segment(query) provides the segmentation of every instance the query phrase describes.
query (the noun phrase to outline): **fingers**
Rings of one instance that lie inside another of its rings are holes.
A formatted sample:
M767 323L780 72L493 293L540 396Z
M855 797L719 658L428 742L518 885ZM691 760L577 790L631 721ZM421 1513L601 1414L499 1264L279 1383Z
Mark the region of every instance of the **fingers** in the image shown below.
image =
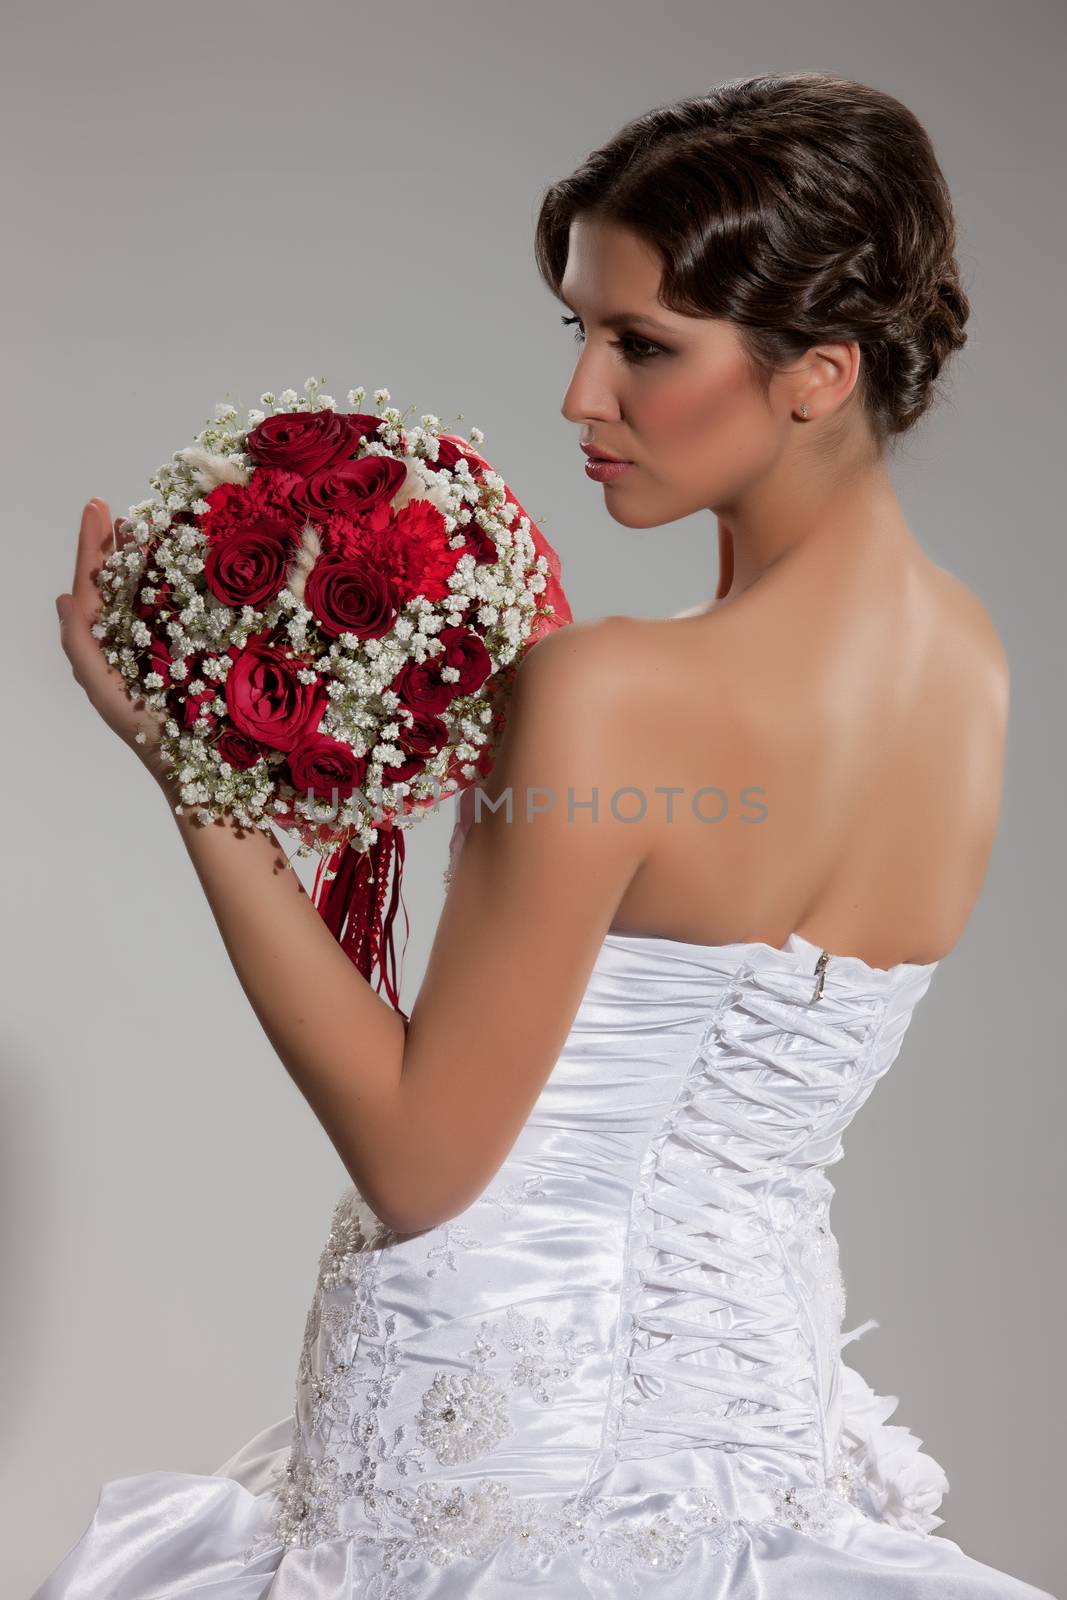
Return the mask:
M84 604L89 596L87 592L91 585L91 573L99 537L99 516L95 501L90 501L83 508L77 544L72 593L76 603Z
M99 593L92 577L110 551L112 533L110 513L106 503L94 498L87 503L83 509L78 542L73 587L74 602L85 609L88 614L95 614L99 600Z

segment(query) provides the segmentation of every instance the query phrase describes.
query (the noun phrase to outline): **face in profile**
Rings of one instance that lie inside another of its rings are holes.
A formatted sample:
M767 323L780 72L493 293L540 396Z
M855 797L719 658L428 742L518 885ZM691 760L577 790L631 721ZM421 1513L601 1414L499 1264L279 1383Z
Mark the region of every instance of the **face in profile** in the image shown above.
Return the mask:
M561 407L562 416L580 427L580 440L633 463L621 475L601 486L611 516L628 527L646 527L667 523L705 508L725 516L791 445L791 414L796 392L788 377L776 374L765 394L730 322L721 319L689 316L667 311L657 302L662 269L657 254L639 236L616 224L582 215L572 221L561 297L573 316L581 350Z

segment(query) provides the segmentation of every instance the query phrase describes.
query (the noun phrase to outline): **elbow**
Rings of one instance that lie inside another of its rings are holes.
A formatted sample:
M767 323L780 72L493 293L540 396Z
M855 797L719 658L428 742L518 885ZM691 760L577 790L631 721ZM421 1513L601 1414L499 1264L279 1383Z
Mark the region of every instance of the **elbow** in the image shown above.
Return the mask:
M397 1235L411 1235L428 1231L454 1218L472 1202L468 1197L446 1197L429 1193L424 1182L415 1174L407 1176L396 1175L390 1180L368 1187L360 1187L361 1195L382 1225Z

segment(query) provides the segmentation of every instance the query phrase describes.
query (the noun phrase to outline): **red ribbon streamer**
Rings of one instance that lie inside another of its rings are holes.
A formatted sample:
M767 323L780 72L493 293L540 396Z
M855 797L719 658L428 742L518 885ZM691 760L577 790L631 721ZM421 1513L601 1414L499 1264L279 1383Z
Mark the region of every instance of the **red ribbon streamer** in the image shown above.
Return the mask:
M385 825L377 829L374 842L367 851L358 851L347 844L337 847L331 855L320 859L312 891L312 900L326 924L357 969L370 982L376 963L380 971L375 988L380 993L384 983L386 998L407 1022L410 1016L399 1007L399 986L392 929L398 907L402 905L401 882L405 850L404 830ZM383 911L390 866L394 865L392 891L388 907ZM319 895L320 885L328 870L336 872ZM410 923L404 906L406 952Z

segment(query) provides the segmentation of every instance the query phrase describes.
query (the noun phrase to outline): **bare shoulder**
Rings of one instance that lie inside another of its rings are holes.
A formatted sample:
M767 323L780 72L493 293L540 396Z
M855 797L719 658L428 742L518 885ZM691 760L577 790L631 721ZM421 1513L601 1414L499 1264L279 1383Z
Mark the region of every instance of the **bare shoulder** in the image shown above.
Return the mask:
M599 668L601 677L612 667L621 672L630 663L636 643L641 635L642 619L616 614L566 624L546 635L527 651L520 665L519 674L527 677L548 672L570 673L576 681L582 676L595 677Z
M1002 724L1006 722L1010 695L1010 665L1005 645L987 605L973 589L955 574L931 562L939 608L939 621L945 647L958 671L978 693L983 706L994 713Z
M549 833L566 823L570 834L589 828L592 818L574 816L569 796L590 792L609 793L620 783L632 750L636 687L642 678L634 651L641 633L634 620L617 615L569 624L543 637L523 655L518 665L509 698L504 728L484 790L494 807L509 794L527 808L527 822L538 818L541 833ZM595 837L606 844L613 829L597 827Z
M725 613L714 617L704 609L697 614L665 618L613 614L567 626L541 640L525 657L517 678L527 680L527 699L565 710L556 712L573 727L581 721L592 738L595 734L605 752L613 743L632 762L635 756L634 728L641 728L640 747L653 759L680 724L685 730L685 742L691 741L693 716L698 714L704 727L710 714L709 691L714 685L714 712L717 729L724 736L731 725L744 724L752 706L746 676L734 670L739 641ZM751 635L745 636L744 648L752 649Z
M609 728L613 713L624 713L656 664L656 654L642 619L615 614L565 625L544 637L522 657L515 679L515 704L527 713L535 701L553 712L563 724L584 718L591 735L596 727Z

